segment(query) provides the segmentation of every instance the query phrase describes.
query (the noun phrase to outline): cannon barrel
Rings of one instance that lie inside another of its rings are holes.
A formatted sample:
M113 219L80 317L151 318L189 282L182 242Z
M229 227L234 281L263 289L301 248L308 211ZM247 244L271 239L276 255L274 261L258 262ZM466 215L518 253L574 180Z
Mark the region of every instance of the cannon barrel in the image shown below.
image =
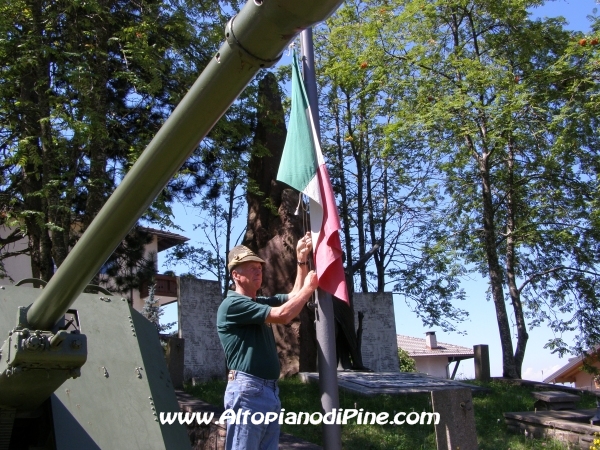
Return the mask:
M201 141L260 69L275 64L288 44L299 32L327 18L340 4L342 0L249 0L240 12L227 25L225 42L117 188L27 312L27 322L30 328L46 330L51 328L64 314L152 202Z

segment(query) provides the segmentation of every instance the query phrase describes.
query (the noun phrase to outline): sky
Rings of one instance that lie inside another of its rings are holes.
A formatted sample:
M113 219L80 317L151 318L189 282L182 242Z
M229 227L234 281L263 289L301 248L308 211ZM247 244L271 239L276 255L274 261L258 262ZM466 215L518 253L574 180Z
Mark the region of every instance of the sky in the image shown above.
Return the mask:
M439 329L424 328L421 321L404 301L401 295L394 293L394 307L397 334L424 338L427 331L436 331L438 342L460 345L470 348L474 345L481 344L489 345L492 376L502 376L502 360L500 343L493 302L487 300L486 292L488 288L487 280L481 279L464 283L463 287L467 293L467 299L456 306L468 311L470 316L467 321L457 325L457 329L466 334L446 333ZM522 371L522 378L540 381L567 363L567 356L560 358L544 348L545 343L554 336L549 329L543 327L531 329ZM600 0L555 0L531 11L533 18L554 17L563 16L566 20L568 29L589 33L590 23L586 16L593 14L595 8L600 7ZM190 238L191 244L195 244L193 227L195 220L192 209L178 204L174 209L174 222L181 226L184 231L176 231ZM472 359L461 362L457 372L457 378L474 379L474 369ZM161 320L165 323L177 321L176 304L165 307L165 312ZM173 269L173 267L164 267L159 253L159 271ZM282 63L288 64L289 60Z

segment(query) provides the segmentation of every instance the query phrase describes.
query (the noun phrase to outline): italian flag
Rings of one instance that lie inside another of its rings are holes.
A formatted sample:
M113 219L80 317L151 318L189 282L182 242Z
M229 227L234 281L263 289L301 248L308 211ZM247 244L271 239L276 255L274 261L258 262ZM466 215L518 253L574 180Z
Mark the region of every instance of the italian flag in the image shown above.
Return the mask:
M322 153L304 86L301 78L296 55L294 55L292 82L292 107L286 140L277 176L277 180L285 183L306 195L310 202L310 220L315 268L319 281L320 288L336 297L349 303L342 258L342 250L338 231L341 229L336 203L329 176Z

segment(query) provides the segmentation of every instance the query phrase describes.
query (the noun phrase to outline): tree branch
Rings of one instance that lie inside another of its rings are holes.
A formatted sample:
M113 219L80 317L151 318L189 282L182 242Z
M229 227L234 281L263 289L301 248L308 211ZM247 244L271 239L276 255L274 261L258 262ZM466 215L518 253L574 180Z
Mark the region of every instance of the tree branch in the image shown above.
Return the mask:
M383 244L383 240L380 240L367 252L355 263L349 268L345 271L348 275L352 275L364 265L368 262L368 261L377 251Z
M0 238L0 248L23 239L20 228L14 228L9 235L3 238Z
M22 250L11 252L0 253L0 261L1 261L8 258L25 254L29 254L29 248L27 248Z
M537 278L541 277L541 276L560 271L561 270L568 270L583 273L589 274L595 276L599 276L600 273L579 269L574 268L565 266L558 266L553 268L552 268L545 271L539 272L532 275L518 288L518 292L521 293L523 289Z

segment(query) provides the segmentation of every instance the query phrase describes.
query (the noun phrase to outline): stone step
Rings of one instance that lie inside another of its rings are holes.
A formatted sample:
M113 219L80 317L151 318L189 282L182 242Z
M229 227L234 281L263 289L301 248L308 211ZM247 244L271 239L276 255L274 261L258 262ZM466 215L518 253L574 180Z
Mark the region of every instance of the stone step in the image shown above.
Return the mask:
M592 425L588 422L596 413L597 409L583 409L579 410L565 410L510 412L504 413L505 421L509 432L524 435L529 438L552 438L567 443L569 448L588 449L595 438L596 433L600 433L600 426Z

